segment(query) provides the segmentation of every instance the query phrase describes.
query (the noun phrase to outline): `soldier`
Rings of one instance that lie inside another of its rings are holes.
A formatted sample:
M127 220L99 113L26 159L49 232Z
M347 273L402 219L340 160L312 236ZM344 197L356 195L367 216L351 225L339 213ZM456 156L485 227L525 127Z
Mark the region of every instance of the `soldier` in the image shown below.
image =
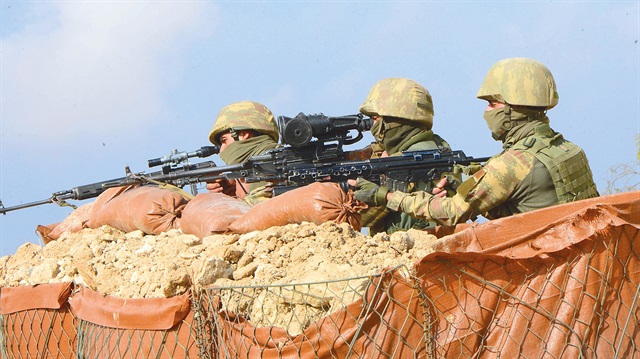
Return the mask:
M253 156L259 155L278 146L279 134L274 116L268 108L260 103L248 101L229 104L220 111L209 135L209 140L214 144L220 146L220 158L228 165L241 163ZM223 193L241 198L252 205L265 200L271 197L270 188L267 182L262 182L246 184L241 181L229 181L224 179L213 182L207 183L206 188L210 191Z
M367 98L360 108L360 112L370 117L375 121L371 131L376 141L372 146L374 150L374 157L399 156L403 151L431 150L450 151L450 146L446 141L432 131L434 113L432 99L428 90L418 83L412 80L404 78L388 78L379 81L373 86ZM436 226L434 222L416 219L404 213L387 211L384 206L369 209L363 212L363 226L369 227L371 234L384 231L391 233L401 230L407 230L412 228L423 229ZM415 183L403 183L387 181L387 186L392 190L397 190L410 193L418 190L431 191L438 181L426 181Z
M412 193L392 192L388 189L360 179L356 185L360 189L355 194L356 198L366 203L386 204L387 208L450 226L482 215L490 219L498 218L559 204L599 196L585 153L581 148L564 139L562 135L552 130L546 112L559 102L554 79L547 67L536 61L524 58L510 58L498 62L491 67L477 94L477 98L489 101L484 116L494 139L502 141L504 150L489 160L483 168L460 185L455 196L447 198L421 191Z

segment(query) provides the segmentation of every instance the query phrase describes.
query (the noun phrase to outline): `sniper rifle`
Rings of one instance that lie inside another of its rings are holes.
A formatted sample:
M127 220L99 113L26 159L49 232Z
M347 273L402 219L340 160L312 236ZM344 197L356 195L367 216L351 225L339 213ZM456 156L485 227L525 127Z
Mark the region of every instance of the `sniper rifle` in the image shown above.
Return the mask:
M141 173L135 174L131 173L128 166L125 169L126 176L120 178L83 185L66 190L55 192L47 199L22 204L9 207L5 207L0 199L0 215L12 211L47 204L54 203L60 206L69 206L76 209L76 206L65 201L68 200L83 200L97 197L109 188L143 183L155 181L156 178L168 175L170 173L186 173L194 170L214 167L217 165L212 161L208 161L196 164L189 163L188 159L192 157L208 157L219 152L219 146L205 146L195 151L189 152L179 152L174 149L170 154L160 158L152 159L148 160L149 167L153 167L162 165L162 170L148 174ZM196 190L192 187L192 194Z

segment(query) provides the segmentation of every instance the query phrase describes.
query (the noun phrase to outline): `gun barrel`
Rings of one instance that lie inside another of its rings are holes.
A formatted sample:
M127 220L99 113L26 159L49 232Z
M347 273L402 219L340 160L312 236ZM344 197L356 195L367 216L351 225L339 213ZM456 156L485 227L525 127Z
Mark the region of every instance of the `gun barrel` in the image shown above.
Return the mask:
M53 201L51 198L43 200L33 202L16 205L8 207L0 207L0 214L6 214L6 213L11 211L18 210L26 208L33 207L45 204L53 203Z

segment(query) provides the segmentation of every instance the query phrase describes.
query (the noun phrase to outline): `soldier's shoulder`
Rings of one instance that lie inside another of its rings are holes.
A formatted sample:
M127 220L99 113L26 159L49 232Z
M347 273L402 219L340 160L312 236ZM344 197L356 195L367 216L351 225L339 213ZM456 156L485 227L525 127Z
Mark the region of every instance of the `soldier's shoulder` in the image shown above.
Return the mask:
M487 167L499 169L503 168L526 167L532 167L536 159L534 155L522 150L516 149L509 149L494 157L487 163Z

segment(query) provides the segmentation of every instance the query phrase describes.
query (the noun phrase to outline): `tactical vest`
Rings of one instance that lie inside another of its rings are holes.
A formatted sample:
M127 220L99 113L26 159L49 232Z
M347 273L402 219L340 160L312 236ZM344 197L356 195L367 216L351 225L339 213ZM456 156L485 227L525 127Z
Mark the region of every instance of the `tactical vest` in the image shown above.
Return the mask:
M585 153L580 147L564 139L562 135L551 130L548 124L537 126L534 134L519 141L510 148L527 152L543 163L551 175L559 204L595 197L599 196Z

